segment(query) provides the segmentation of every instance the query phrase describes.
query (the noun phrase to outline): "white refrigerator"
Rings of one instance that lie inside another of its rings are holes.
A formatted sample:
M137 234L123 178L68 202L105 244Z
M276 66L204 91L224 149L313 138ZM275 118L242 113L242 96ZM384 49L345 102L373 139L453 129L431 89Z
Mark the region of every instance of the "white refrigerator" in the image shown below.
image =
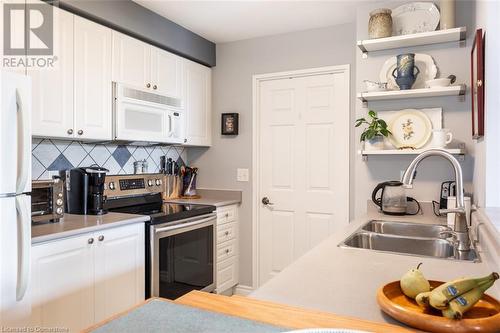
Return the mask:
M31 220L31 82L29 77L12 72L0 71L0 183L0 327L26 326L31 312L31 306L26 293L30 274Z

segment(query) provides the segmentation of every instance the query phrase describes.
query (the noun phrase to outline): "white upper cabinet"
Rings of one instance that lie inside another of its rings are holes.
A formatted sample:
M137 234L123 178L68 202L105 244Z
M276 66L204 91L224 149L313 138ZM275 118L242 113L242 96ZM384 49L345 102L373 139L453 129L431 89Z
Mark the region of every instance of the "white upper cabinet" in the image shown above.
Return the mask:
M185 75L184 79L185 83L185 108L186 128L185 132L186 136L185 144L195 146L211 146L211 69L193 62L186 60L184 64L185 67L184 71Z
M173 54L155 47L151 47L151 80L152 88L161 94L176 98L182 99L182 70L183 62L181 58Z
M54 6L54 19L57 20L58 29L55 29L54 38L58 40L53 44L59 47L54 51L57 58L53 69L39 68L28 69L27 73L32 79L32 92L33 96L32 119L32 134L35 136L43 136L65 138L72 138L74 131L74 116L73 112L74 94L74 83L73 76L74 64L73 33L74 15L58 8Z
M120 33L113 31L113 81L128 84L140 88L145 88L160 94L176 98L182 98L182 68L183 62L181 58L173 54L143 42Z
M150 68L151 46L136 39L130 37L118 32L114 31L112 32L113 44L113 66L112 77L113 81L124 83L141 88L152 88L150 81Z
M76 138L109 140L112 136L112 87L111 74L112 52L112 32L109 28L99 25L76 15L74 23L74 58L75 62L74 81L75 88L74 92L75 130Z

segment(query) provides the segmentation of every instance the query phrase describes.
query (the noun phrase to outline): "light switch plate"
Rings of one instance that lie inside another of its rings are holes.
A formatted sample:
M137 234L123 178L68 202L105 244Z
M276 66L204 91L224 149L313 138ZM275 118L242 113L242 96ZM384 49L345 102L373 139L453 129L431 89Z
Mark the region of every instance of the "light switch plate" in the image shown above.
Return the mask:
M248 182L249 180L249 169L243 168L238 168L237 171L237 181L244 182Z

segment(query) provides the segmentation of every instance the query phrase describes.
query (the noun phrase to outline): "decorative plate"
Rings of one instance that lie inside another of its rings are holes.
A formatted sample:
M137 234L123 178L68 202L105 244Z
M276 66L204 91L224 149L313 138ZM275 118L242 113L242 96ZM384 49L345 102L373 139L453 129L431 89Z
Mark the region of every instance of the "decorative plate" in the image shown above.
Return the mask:
M420 72L416 79L412 89L425 88L426 86L426 81L436 78L438 70L433 58L430 55L417 53L415 55L415 65L419 68ZM380 82L387 82L387 90L399 90L399 86L397 85L392 73L397 64L397 57L392 57L387 59L382 67L380 72L379 77Z
M417 149L422 147L427 143L431 136L432 132L432 123L428 116L423 111L412 109L402 111L390 121L388 128L393 133L389 137L389 139L396 148L413 148Z
M402 35L433 31L436 30L440 20L440 12L434 3L430 2L414 2L402 5L392 10L393 30L393 35Z

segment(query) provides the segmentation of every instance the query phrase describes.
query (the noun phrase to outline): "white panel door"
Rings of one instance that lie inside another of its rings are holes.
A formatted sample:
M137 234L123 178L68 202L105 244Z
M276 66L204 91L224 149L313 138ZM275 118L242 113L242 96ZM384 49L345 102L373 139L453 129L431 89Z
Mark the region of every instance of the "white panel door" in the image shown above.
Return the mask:
M186 96L185 100L186 126L186 144L197 146L211 146L211 69L207 67L200 65L190 61L186 61L184 65L185 67L185 92Z
M263 283L283 269L340 227L348 224L349 198L349 107L348 72L262 81L259 88L260 144L259 186L261 200L265 197L269 200L270 204L261 203L259 211L259 284Z
M75 115L75 136L80 139L110 140L112 136L112 91L111 70L112 48L112 33L110 29L80 17L75 17L74 31L75 87L75 101L74 105Z
M141 88L148 88L152 87L150 74L151 70L150 59L150 54L151 46L138 40L115 31L112 32L113 46L112 80L118 82L124 83Z
M95 318L96 322L103 320L115 314L126 310L144 300L145 294L145 277L144 228L144 224L134 224L128 226L105 230L94 234L96 239L95 258Z
M47 327L60 327L69 328L71 332L78 332L94 323L94 259L92 245L94 241L91 235L85 235L32 246L32 293L33 297L32 324L36 326Z
M32 77L32 92L33 96L32 111L32 135L37 136L67 138L72 138L74 131L73 125L74 121L73 116L74 61L73 54L73 31L74 15L58 8L54 7L54 17L57 21L58 29L55 29L55 45L58 45L56 55L58 60L56 61L53 69L28 69L28 75Z
M182 98L182 70L183 62L181 58L173 54L155 47L151 47L151 82L153 90L156 90L158 93L176 98Z

